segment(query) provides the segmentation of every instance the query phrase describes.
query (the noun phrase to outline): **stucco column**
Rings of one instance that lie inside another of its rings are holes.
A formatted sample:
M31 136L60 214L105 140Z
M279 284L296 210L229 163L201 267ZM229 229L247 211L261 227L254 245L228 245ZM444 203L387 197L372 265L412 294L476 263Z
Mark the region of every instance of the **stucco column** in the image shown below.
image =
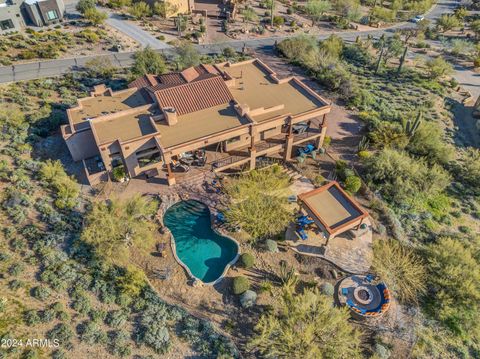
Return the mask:
M253 148L249 150L250 154L250 159L249 166L249 170L251 170L255 169L256 165L256 150L257 149Z
M286 142L284 156L284 161L289 161L291 160L293 145L293 140L294 140L293 136L287 136L286 138Z
M176 184L176 180L173 171L171 169L171 165L169 161L166 166L167 168L167 182L169 186Z
M293 129L292 120L290 117L289 120L288 131L285 139L286 143L285 144L284 161L289 161L291 160L291 156L293 145L293 138L294 140Z
M325 126L321 127L320 128L320 136L316 139L316 143L315 144L317 149L321 148L323 144L326 134L327 127Z

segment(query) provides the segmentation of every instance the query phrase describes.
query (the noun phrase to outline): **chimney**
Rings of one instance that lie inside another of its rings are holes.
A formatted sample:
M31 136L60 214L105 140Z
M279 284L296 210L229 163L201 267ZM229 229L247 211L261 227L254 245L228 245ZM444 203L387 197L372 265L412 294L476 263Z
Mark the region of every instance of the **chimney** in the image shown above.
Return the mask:
M178 121L178 117L175 108L171 107L166 107L168 108L163 108L163 111L165 115L165 119L166 119L168 125L171 126L175 125Z
M102 84L94 86L93 90L91 93L91 95L92 97L104 95L107 91L105 84Z

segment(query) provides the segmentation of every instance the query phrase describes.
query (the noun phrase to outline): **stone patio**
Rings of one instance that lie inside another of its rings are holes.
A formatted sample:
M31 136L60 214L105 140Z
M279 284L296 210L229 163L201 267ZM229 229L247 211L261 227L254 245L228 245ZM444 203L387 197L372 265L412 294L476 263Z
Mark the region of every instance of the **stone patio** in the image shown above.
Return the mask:
M326 239L321 231L315 229L305 230L308 236L308 240L302 240L296 232L296 224L292 223L286 231L286 242L292 250L301 254L323 258L339 267L343 271L354 274L360 274L365 273L370 269L373 256L371 220L368 218L363 222L367 224L367 229L352 230L342 234L328 241L328 245Z

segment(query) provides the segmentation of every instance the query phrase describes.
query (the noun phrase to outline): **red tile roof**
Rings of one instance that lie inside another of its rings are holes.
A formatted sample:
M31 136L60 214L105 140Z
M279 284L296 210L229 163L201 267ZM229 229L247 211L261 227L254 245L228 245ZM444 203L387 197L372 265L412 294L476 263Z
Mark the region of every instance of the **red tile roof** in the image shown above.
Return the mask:
M208 74L207 77L180 85L156 90L155 95L161 108L172 107L176 109L178 115L182 115L227 103L233 100L233 97L225 83L222 77L215 75Z

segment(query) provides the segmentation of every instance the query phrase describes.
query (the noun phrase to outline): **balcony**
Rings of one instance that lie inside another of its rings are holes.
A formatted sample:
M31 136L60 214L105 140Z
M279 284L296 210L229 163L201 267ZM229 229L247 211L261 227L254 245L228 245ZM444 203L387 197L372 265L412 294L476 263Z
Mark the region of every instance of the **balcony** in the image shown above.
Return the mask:
M321 136L321 129L319 128L314 128L310 127L303 132L302 133L294 134L293 140L293 144L296 145L300 144L307 141L314 139Z

